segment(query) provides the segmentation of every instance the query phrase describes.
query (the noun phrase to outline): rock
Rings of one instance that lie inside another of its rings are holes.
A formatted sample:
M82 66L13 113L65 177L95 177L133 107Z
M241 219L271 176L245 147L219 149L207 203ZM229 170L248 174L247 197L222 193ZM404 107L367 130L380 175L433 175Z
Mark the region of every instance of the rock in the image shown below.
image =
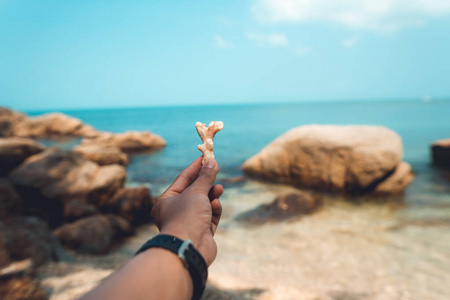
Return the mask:
M91 138L85 138L82 142L82 146L93 146L93 145L105 147L114 147L118 148L127 153L134 152L153 150L161 149L165 147L166 143L164 139L158 135L148 132L136 132L130 131L121 134L103 133Z
M62 223L63 219L64 202L73 198L86 199L91 203L95 205L100 204L113 196L116 191L123 186L126 178L126 172L123 166L116 165L100 166L84 158L79 154L72 151L67 151L56 149L50 149L33 156L28 159L11 173L9 177L24 201L24 206L30 214L38 216L47 221L52 228Z
M321 199L306 192L298 192L280 196L275 199L272 203L260 206L253 210L240 215L237 219L240 221L244 221L250 223L255 223L257 224L269 221L280 221L303 215L307 215L316 211L321 205Z
M95 136L99 133L90 126L75 118L67 116L61 113L53 113L31 118L17 112L4 108L0 108L0 137L32 137L36 138L45 137L74 137L78 136L83 137L91 137Z
M2 107L0 107L0 137L15 137L16 135L17 127L25 126L24 125L27 120L26 116L9 109Z
M4 177L0 177L0 221L3 221L7 219L15 216L21 213L22 209L22 200L15 190L9 179Z
M27 276L18 276L20 277L4 278L0 279L0 299L15 300L43 300L48 299L45 290L40 286L38 282Z
M0 176L5 175L21 163L28 157L41 152L45 150L45 147L41 144L33 140L24 138L0 138Z
M32 271L32 260L30 258L23 260L14 262L0 269L0 277L11 276L19 275L28 273Z
M284 134L267 146L259 153L247 160L242 167L243 171L250 175L274 181L287 183L297 186L302 186L324 191L341 191L351 193L365 193L370 192L400 164L403 155L401 138L394 132L383 127L369 126L308 125L293 129Z
M126 165L129 163L128 156L118 148L114 147L105 147L93 145L91 146L79 146L74 148L74 151L81 154L85 158L94 162L100 165L106 165L115 164Z
M130 235L133 233L133 229L127 221L119 217L111 215L96 215L82 219L70 224L65 224L58 228L54 232L55 236L59 239L62 244L67 247L81 252L93 254L100 254L109 252L111 248L125 237Z
M67 222L72 222L76 220L97 214L99 214L99 212L94 205L87 203L86 204L83 200L77 199L73 199L71 200L66 202L64 206L64 220Z
M442 139L444 140L439 140L434 142L431 147L433 163L438 166L446 168L450 168L450 139Z
M401 162L390 175L378 184L374 188L373 192L379 194L395 194L403 192L406 188L414 179L414 175L411 165L405 162Z
M32 260L35 267L39 266L51 261L58 261L63 254L62 249L46 224L41 220L35 217L20 217L13 220L0 223L0 243L7 251L9 256L12 261L23 260L29 258Z
M133 225L137 225L151 221L152 198L148 188L144 187L138 187L136 188L123 188L118 190L112 198L100 208L103 212L116 214L122 217Z
M3 268L9 265L11 261L8 250L7 250L5 245L1 242L0 243L0 268Z

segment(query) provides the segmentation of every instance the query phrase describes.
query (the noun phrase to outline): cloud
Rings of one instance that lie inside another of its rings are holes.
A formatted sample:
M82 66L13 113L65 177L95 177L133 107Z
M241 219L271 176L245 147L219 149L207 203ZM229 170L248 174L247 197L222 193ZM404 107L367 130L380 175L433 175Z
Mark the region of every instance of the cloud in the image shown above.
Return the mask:
M426 19L433 17L445 16L450 15L450 0L254 0L252 7L253 15L260 21L264 23L280 23L321 22L328 22L337 23L347 27L366 30L383 31L395 31L406 27L419 26L425 23Z
M247 38L256 42L259 47L263 47L267 45L269 46L276 47L284 47L289 45L288 41L285 35L284 34L276 33L268 34L248 33Z
M352 48L358 44L360 40L360 37L358 36L352 36L354 37L350 37L343 39L341 43L343 47L348 48Z
M218 35L215 35L213 39L214 45L215 47L224 49L227 48L233 48L234 46L233 44L225 40L222 36Z
M305 55L310 53L312 49L310 48L312 47L306 46L297 46L295 49L295 53L298 55Z

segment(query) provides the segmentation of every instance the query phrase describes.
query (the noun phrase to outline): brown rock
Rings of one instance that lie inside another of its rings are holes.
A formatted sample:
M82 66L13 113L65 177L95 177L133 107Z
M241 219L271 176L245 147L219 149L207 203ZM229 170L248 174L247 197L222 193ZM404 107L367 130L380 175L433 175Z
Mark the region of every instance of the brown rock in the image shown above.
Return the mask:
M15 216L21 213L22 207L22 200L15 190L11 183L9 179L4 177L0 177L0 221L3 221L7 219Z
M35 267L51 261L57 261L63 254L62 249L46 224L38 218L32 217L21 217L13 220L0 223L0 242L7 251L9 256L12 261L23 260L29 258L31 258Z
M14 168L24 161L28 157L41 152L45 150L45 147L41 144L33 140L24 138L0 138L0 176L8 173Z
M313 213L321 206L321 202L319 198L308 193L298 191L298 192L280 196L275 199L272 203L260 206L253 210L238 216L238 220L256 224L271 221L280 221L299 216Z
M438 166L446 168L450 168L450 139L442 139L444 140L439 140L434 142L431 147L432 153L433 163Z
M297 186L303 186L320 190L333 191L342 191L352 193L370 192L374 187L374 183L377 183L388 175L400 164L402 157L402 145L401 138L394 132L383 127L367 126L357 126L310 125L299 127L291 130L281 136L264 148L261 152L247 160L242 167L243 171L251 175L274 181L285 182Z
M55 236L60 240L62 244L69 248L85 253L96 254L106 253L110 251L114 245L121 241L123 238L132 234L133 230L129 223L125 220L119 217L111 215L96 215L82 219L70 224L63 225L54 231Z
M66 202L64 206L64 220L67 222L72 222L79 219L94 215L99 213L97 209L96 209L94 205L87 203L80 199L73 199L71 200Z
M106 165L115 164L126 165L129 163L128 156L118 148L114 147L106 147L98 146L92 145L94 146L79 146L74 148L74 151L81 154L85 158L94 162L100 165Z
M103 133L91 138L87 138L82 141L82 146L91 146L93 145L105 147L114 147L118 148L127 153L132 152L144 151L161 149L165 147L166 143L164 139L158 135L148 132L136 132L130 131L121 134Z
M4 244L0 242L0 268L3 268L9 265L11 261L11 259L9 255L9 253Z
M48 299L45 290L40 286L38 282L27 276L20 276L18 277L11 277L0 279L0 299L15 300L43 300Z
M63 202L67 199L79 198L80 199L87 199L95 205L99 204L111 197L124 184L126 177L126 173L123 167L118 165L100 166L83 158L80 154L70 151L65 151L57 149L49 149L28 159L11 173L9 177L24 201L25 208L29 210L31 214L37 215L48 222L53 227L59 225L63 220Z
M410 164L405 162L401 162L390 175L377 185L373 191L374 193L387 194L395 194L403 192L406 188L412 182L414 178L414 174Z
M0 137L48 137L75 136L90 137L95 136L99 133L90 126L75 118L67 116L61 113L46 114L38 117L30 118L24 115L6 108L0 108Z
M137 225L151 221L152 198L149 189L145 187L138 187L136 188L125 188L119 189L111 199L101 207L102 212L112 213L120 216L129 222L133 225Z

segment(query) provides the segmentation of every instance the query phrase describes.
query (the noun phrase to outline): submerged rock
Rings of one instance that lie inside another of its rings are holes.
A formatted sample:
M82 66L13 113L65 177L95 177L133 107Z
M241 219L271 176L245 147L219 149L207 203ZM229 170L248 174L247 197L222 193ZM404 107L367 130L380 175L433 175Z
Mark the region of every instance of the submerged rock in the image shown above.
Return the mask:
M161 149L165 147L166 143L164 139L158 135L154 134L150 132L140 132L128 131L128 132L117 134L107 133L103 133L95 137L87 138L82 141L82 146L93 146L110 147L114 147L118 148L127 153L131 152L135 152L153 150Z
M9 177L24 201L24 206L30 214L36 215L47 221L53 227L62 223L63 219L64 202L70 199L76 198L85 199L94 205L98 205L106 201L115 194L117 190L123 186L126 178L126 172L123 166L116 165L100 166L84 158L79 154L72 151L65 151L57 149L49 149L28 159L11 173Z
M0 176L7 174L21 163L28 157L41 152L45 150L45 147L41 144L31 139L23 138L0 138Z
M280 196L275 199L272 203L259 206L255 209L240 215L237 219L240 221L244 221L248 223L255 223L257 224L269 221L281 221L296 217L313 213L321 206L321 201L318 197L306 192L302 192L298 191L298 192Z
M126 165L129 163L128 156L117 147L106 147L94 145L89 146L78 146L73 149L75 152L80 153L83 157L96 163L100 165L106 165L115 164Z
M29 258L32 260L34 267L39 266L51 261L58 261L63 254L62 249L46 224L36 217L20 217L12 220L0 223L0 243L6 250L11 261L23 260Z
M297 186L302 186L323 191L341 191L351 193L362 193L373 192L377 185L388 178L401 163L403 153L401 137L392 131L383 127L369 126L308 125L299 127L291 130L279 137L267 146L259 153L249 159L243 164L242 168L245 173L268 180L287 183ZM404 180L403 184L404 188L410 183L413 177L408 175ZM395 190L387 191L388 186L384 187L383 192L392 193L398 192L398 184Z
M64 246L83 253L98 254L106 253L111 251L112 247L126 237L133 233L133 229L127 221L117 216L109 215L96 215L82 219L70 224L65 224L55 230L54 229L54 234Z
M442 139L444 140L439 140L434 142L431 146L432 155L433 163L438 166L446 168L450 168L450 139Z

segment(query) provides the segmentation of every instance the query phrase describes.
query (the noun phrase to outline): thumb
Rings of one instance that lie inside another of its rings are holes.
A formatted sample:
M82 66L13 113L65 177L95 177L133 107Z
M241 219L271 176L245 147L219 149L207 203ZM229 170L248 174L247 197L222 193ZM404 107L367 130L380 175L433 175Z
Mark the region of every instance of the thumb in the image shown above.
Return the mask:
M215 159L208 159L203 165L201 171L200 169L199 175L192 185L191 186L192 189L203 194L208 195L209 192L211 188L214 184L216 177L217 174L219 170L217 163Z

